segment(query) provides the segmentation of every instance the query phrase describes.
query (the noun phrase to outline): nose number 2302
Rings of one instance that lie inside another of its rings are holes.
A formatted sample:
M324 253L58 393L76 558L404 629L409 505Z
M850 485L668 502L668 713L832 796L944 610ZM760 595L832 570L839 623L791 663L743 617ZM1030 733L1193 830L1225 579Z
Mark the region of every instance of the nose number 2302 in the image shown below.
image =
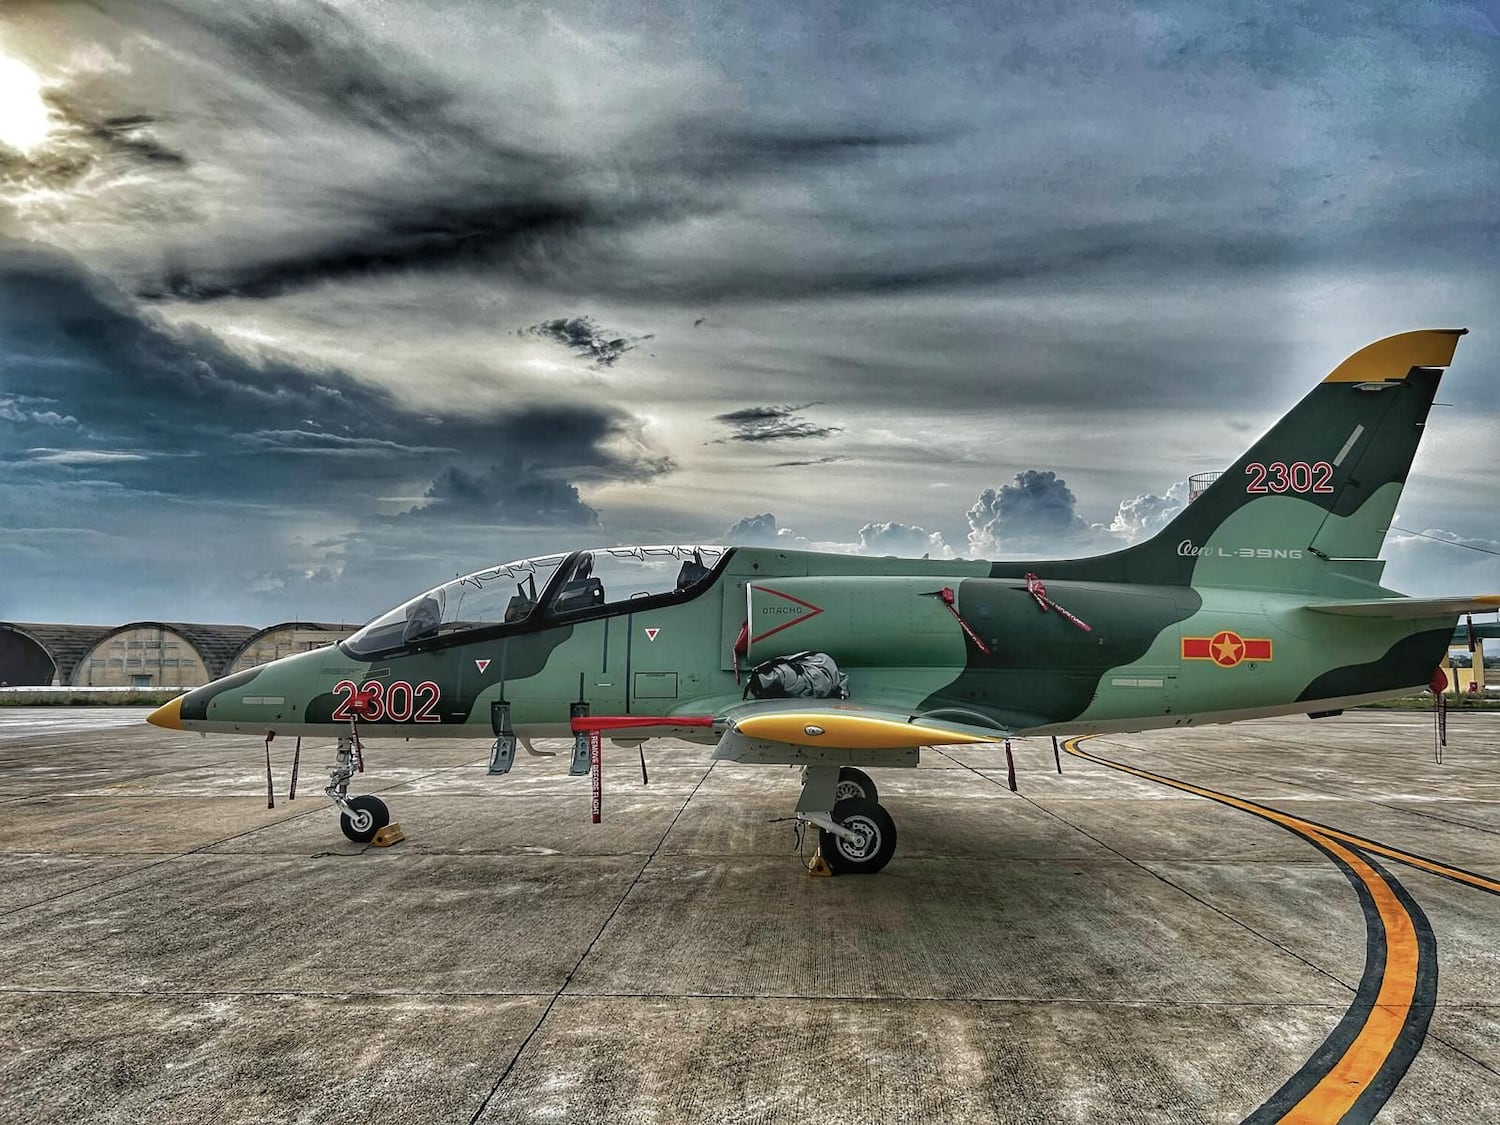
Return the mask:
M332 712L331 721L350 721L356 718L369 722L398 722L441 723L441 716L434 711L442 695L439 686L430 680L413 686L409 681L399 680L388 683L378 680L367 681L362 687L347 679L334 685L333 694L343 696Z

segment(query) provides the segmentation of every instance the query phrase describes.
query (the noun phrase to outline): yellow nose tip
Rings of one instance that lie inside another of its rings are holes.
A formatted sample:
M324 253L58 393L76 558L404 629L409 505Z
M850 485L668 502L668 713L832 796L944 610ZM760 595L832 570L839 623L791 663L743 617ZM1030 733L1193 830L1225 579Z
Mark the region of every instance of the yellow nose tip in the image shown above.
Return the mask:
M147 718L148 723L167 729L182 730L181 715L182 697L179 696L153 711Z

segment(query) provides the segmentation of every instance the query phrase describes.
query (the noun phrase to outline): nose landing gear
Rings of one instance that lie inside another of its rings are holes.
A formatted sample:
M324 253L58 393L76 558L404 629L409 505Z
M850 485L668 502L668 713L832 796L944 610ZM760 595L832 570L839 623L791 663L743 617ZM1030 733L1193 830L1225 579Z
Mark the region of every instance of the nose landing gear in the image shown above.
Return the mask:
M357 843L369 843L379 830L391 822L387 805L378 797L367 795L351 798L348 794L349 783L355 774L354 741L351 736L341 736L338 741L337 758L325 793L340 808L340 827L346 838Z
M350 799L340 815L340 827L345 836L352 841L359 843L369 843L379 830L390 823L389 809L382 800L374 796L366 795Z

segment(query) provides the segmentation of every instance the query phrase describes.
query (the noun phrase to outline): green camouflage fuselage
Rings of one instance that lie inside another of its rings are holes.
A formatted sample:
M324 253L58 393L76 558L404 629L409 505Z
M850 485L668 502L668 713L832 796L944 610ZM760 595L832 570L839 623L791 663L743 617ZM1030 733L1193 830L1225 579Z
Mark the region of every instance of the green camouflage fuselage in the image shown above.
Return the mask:
M853 701L914 714L972 712L1013 733L1118 731L1320 709L1425 685L1452 634L1452 618L1356 621L1316 614L1300 595L1234 588L1048 581L1047 596L1091 627L1088 632L1041 606L1026 590L1024 563L1005 578L1001 564L880 560L740 548L729 555L719 575L687 601L555 626L500 627L481 638L357 662L335 647L293 656L190 692L181 704L183 727L290 734L340 733L348 724L334 712L351 695L347 687L397 684L394 723L386 706L360 726L368 736L489 735L492 701L507 700L519 734L568 735L570 706L582 700L596 714L679 716L721 713L742 700L743 668L769 656L809 649L829 653L849 675ZM1226 632L1257 644L1232 664L1183 652ZM981 652L933 592L946 585L957 591L956 609L991 651ZM752 640L736 662L735 640L748 619Z

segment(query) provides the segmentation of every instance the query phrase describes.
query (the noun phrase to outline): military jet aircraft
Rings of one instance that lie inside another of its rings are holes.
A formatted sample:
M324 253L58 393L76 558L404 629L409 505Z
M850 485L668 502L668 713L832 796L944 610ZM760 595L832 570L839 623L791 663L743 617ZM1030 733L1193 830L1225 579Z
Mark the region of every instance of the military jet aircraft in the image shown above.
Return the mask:
M894 854L897 829L865 767L916 767L923 746L999 742L1013 736L1142 731L1295 713L1322 714L1426 687L1449 643L1457 614L1500 607L1500 595L1410 599L1382 586L1380 552L1440 381L1464 330L1425 330L1383 338L1345 360L1154 538L1104 556L1053 561L910 560L740 547L611 547L508 562L437 586L377 618L337 646L287 657L188 692L149 716L158 727L209 732L338 736L338 758L328 789L347 837L366 842L390 817L378 797L349 795L358 737L493 736L492 773L510 769L518 739L574 735L573 773L599 773L594 748L603 734L624 745L666 735L713 745L715 759L804 767L796 819L818 829L821 852L835 872L878 872Z

